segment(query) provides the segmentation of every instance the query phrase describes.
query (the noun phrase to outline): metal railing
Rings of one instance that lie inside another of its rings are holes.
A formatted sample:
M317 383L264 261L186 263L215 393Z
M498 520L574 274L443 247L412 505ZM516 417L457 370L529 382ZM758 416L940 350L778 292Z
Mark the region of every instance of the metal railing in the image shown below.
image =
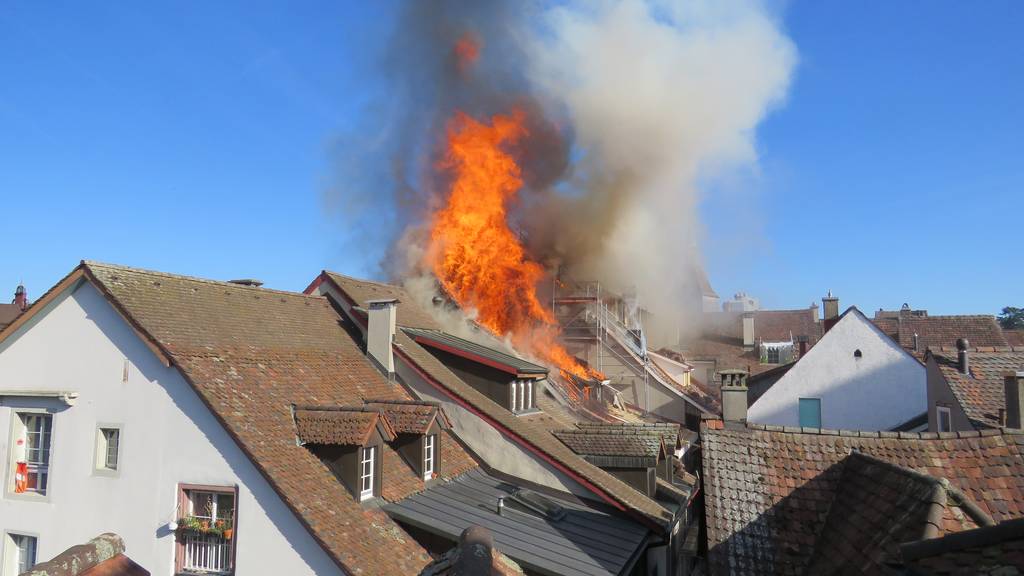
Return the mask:
M187 572L193 573L231 575L231 541L220 536L212 534L204 534L191 532L184 535L184 560L183 569Z

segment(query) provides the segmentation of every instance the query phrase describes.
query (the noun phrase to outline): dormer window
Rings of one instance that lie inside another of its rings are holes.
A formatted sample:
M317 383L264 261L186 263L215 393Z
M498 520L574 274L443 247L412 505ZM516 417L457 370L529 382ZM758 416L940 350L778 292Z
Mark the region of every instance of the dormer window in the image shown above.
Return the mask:
M381 493L382 477L382 464L381 451L385 442L394 442L397 437L392 423L383 412L369 407L296 407L294 414L297 434L301 443L321 460L348 489L356 500L362 502L376 497Z
M436 451L436 434L429 434L424 437L424 457L423 476L426 481L432 478L435 471Z
M510 387L510 410L515 413L527 411L534 408L533 379L516 379L511 382Z
M360 501L364 501L374 497L374 476L376 447L371 446L362 449L360 473Z

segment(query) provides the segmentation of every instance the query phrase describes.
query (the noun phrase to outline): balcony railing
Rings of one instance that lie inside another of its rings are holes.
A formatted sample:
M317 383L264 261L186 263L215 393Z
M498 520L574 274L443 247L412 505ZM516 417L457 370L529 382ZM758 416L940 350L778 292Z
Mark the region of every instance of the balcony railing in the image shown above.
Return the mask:
M231 541L215 534L204 534L191 532L184 535L184 558L183 571L190 573L226 575L231 574Z

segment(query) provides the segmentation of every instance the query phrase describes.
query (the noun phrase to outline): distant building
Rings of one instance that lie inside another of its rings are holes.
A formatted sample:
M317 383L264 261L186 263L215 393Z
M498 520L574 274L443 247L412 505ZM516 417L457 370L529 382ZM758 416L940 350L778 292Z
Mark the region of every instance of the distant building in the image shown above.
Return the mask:
M844 312L813 348L795 363L784 368L781 374L767 373L749 378L750 400L748 419L755 423L818 428L865 430L891 430L924 415L927 406L925 370L922 363L888 337L854 306Z
M995 317L991 315L950 315L930 316L927 310L915 310L905 303L900 310L891 311L881 310L874 313L873 322L885 333L907 350L923 354L929 348L955 347L956 339L967 338L974 346L985 347L1000 347L1009 345L1005 336Z
M0 304L0 331L12 322L24 311L28 308L29 304L27 293L23 285L20 285L16 288L13 300L10 304Z
M955 348L943 347L928 350L926 354L928 404L928 430L932 432L952 432L995 429L1006 427L1022 428L1021 414L1024 395L1024 348L1012 347L972 347L973 342L961 339Z

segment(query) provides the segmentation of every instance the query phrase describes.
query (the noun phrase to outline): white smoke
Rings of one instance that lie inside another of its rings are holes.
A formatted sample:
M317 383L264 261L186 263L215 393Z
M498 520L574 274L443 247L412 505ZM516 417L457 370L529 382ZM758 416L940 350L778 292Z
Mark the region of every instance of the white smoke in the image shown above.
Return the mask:
M684 300L693 292L693 266L701 266L697 252L699 184L731 170L756 164L755 128L770 110L784 101L797 59L796 49L762 2L737 0L702 0L687 2L623 0L599 2L572 1L546 12L543 34L529 41L529 76L555 117L565 115L571 125L578 155L569 188L578 188L571 210L605 229L595 237L580 240L580 232L567 225L561 235L573 235L573 239L553 238L551 245L572 245L574 272L592 274L617 290L635 286L643 305L659 320L652 335L664 341L676 333Z

